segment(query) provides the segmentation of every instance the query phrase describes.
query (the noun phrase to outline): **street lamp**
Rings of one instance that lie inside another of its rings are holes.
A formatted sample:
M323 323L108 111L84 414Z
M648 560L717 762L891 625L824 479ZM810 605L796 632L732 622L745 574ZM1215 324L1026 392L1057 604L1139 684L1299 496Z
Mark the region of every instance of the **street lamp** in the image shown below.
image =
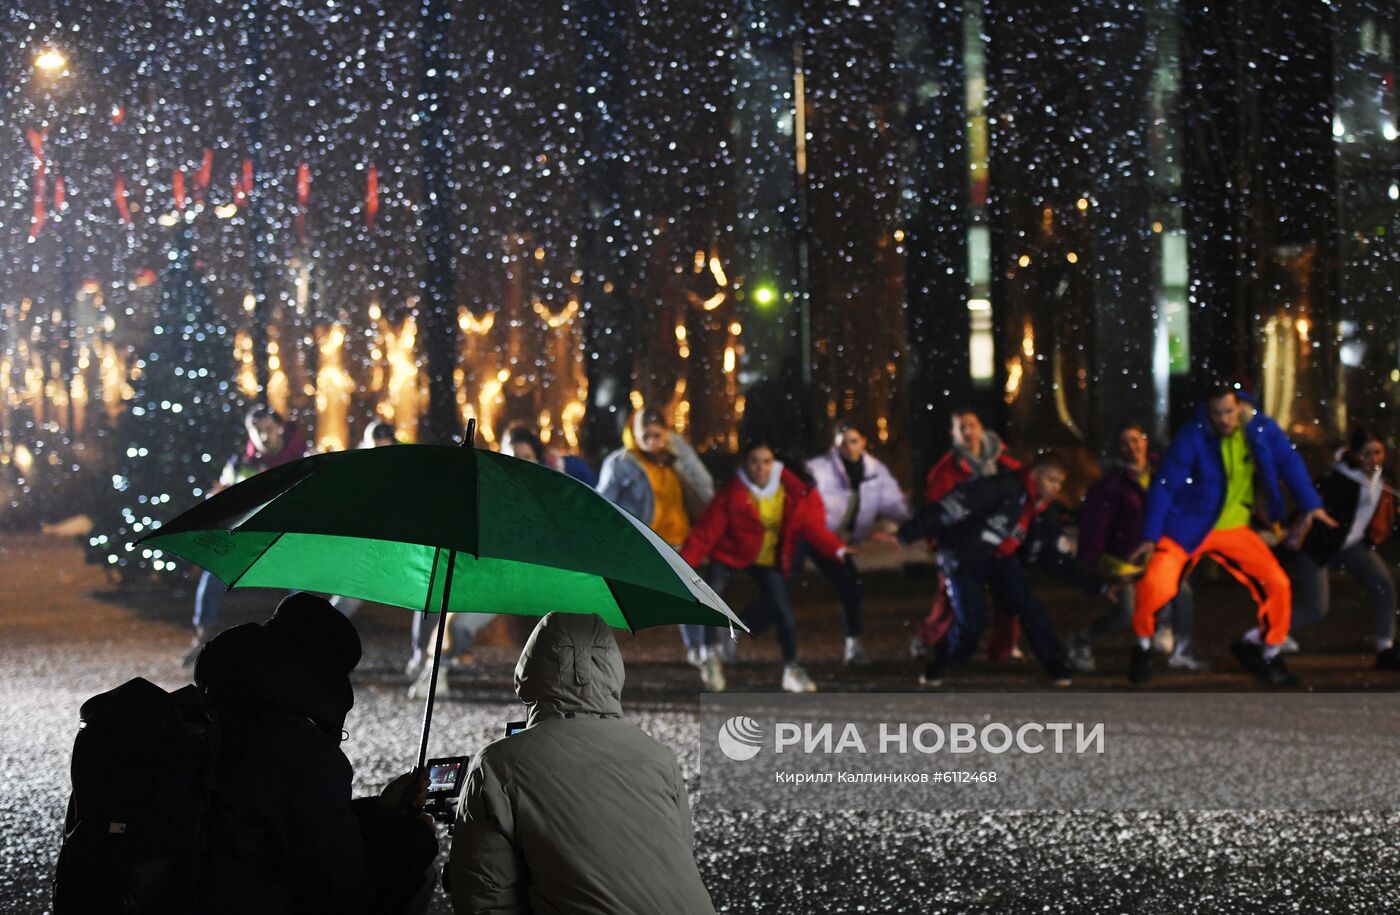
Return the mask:
M61 51L50 48L42 51L34 59L35 68L45 74L57 74L62 72L66 69L68 61Z

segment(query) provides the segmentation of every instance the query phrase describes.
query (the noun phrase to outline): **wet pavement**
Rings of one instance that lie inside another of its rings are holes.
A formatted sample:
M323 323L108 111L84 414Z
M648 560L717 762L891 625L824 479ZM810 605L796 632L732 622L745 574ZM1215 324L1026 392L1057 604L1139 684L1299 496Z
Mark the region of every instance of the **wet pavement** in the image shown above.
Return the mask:
M725 912L1114 913L1395 912L1400 908L1400 814L1228 813L905 813L729 812L708 810L701 801L695 807L698 864L718 909ZM189 681L178 661L188 641L189 586L116 590L69 540L0 535L0 775L0 913L48 912L48 883L58 846L78 706L84 699L139 674L171 689ZM908 638L927 601L930 578L890 573L868 576L868 667L855 674L839 666L841 642L836 604L820 579L809 579L796 598L804 659L822 691L902 691L914 689L918 666L907 657ZM371 605L355 617L366 646L345 750L356 766L357 790L367 794L414 762L422 706L405 699L408 613ZM697 682L673 631L618 635L629 670L624 702L633 721L677 752L694 793L701 785ZM510 669L531 622L502 618L480 635L471 666L452 671L452 693L435 714L432 753L470 752L498 736L505 721L522 716L510 690ZM1313 689L1395 689L1400 678L1377 675L1365 650L1366 620L1353 606L1358 596L1346 584L1335 589L1332 618L1300 638L1308 651L1293 664ZM1201 690L1201 702L1221 701L1220 692L1255 688L1228 659L1225 646L1250 620L1248 601L1236 586L1197 580L1199 646L1217 663L1212 674L1159 674L1150 688ZM779 657L771 638L740 647L746 663L729 669L731 691L775 691ZM976 665L950 685L961 690L1042 688L1032 664ZM1121 689L1127 641L1117 636L1100 655L1100 674L1077 679L1074 689ZM1046 599L1062 631L1088 620L1101 604L1049 585ZM264 618L278 597L272 592L235 592L226 603L226 624ZM747 594L736 587L731 603L741 606ZM450 911L440 895L433 911Z

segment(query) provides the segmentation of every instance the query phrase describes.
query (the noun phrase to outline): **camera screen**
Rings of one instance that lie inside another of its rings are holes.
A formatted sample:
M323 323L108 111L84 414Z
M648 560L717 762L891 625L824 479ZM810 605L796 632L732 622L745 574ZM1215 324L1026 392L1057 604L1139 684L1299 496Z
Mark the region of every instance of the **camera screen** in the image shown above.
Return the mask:
M525 729L526 727L526 722L522 721L512 721L506 723L505 730L505 736L511 736Z
M428 775L429 779L428 790L429 794L434 796L451 795L456 793L466 760L465 757L432 760L429 764Z

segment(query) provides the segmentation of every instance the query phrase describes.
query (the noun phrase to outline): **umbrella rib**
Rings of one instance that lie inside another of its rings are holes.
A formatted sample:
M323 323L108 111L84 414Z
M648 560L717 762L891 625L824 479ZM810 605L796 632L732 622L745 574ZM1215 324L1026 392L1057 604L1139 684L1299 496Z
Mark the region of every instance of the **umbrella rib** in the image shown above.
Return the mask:
M241 531L242 527L254 518L275 501L281 499L315 475L321 464L333 464L337 462L330 459L333 455L313 455L301 460L312 460L318 458L327 458L319 462L311 471L304 474L261 504L244 514L239 520L237 524L231 526L230 533L236 533ZM350 454L355 452L347 451L336 454Z
M613 598L624 621L627 625L629 632L636 632L636 629L629 617L624 607L622 602L613 587L613 583L611 579L603 579L608 587L610 593Z
M267 546L259 553L257 557L242 570L235 579L226 586L226 591L231 591L246 573L282 538L283 533L279 532Z

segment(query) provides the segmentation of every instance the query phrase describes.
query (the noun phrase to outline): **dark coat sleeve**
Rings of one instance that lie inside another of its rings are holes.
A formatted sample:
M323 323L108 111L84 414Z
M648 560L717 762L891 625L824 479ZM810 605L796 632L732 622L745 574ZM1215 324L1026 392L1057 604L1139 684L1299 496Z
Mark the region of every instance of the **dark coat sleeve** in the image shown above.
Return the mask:
M1090 487L1084 497L1079 519L1078 542L1078 559L1087 570L1095 568L1104 551L1114 511L1111 476L1107 474Z
M1009 485L1020 486L1020 480L1011 474L1002 473L995 476L969 480L959 485L937 502L924 507L899 528L898 537L902 543L911 543L944 532L970 519L984 515L996 508L1003 495L1003 489Z
M1055 506L1051 506L1037 516L1028 532L1027 540L1021 551L1027 563L1040 566L1067 583L1090 593L1101 593L1104 589L1106 581L1087 569L1071 554L1061 549L1060 544L1063 532L1057 516Z

